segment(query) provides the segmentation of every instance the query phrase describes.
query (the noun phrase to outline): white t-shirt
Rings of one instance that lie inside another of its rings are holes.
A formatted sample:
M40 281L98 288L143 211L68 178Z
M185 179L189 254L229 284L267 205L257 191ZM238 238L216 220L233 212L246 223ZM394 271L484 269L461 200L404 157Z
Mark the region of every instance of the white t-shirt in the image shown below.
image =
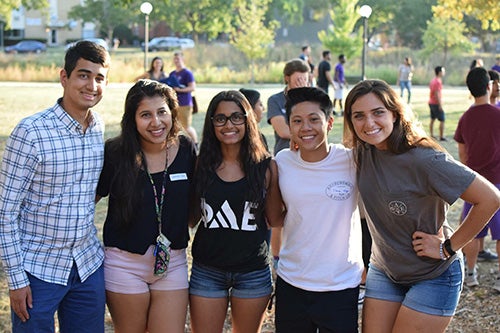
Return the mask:
M302 160L299 152L293 152L288 149L279 152L276 158L279 170L279 184L287 210L287 214L284 222L282 244L277 274L288 283L298 288L310 291L333 291L356 287L360 284L363 267L360 218L358 208L358 191L356 181L356 173L351 150L341 145L331 144L328 156L321 161L312 163Z

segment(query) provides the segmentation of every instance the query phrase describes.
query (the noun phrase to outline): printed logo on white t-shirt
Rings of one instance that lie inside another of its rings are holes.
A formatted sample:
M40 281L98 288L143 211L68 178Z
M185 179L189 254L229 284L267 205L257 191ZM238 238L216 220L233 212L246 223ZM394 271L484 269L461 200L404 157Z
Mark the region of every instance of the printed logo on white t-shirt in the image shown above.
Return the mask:
M330 184L329 184L325 190L326 195L333 200L346 200L351 197L351 196L353 192L354 186L352 183L345 181L336 181Z

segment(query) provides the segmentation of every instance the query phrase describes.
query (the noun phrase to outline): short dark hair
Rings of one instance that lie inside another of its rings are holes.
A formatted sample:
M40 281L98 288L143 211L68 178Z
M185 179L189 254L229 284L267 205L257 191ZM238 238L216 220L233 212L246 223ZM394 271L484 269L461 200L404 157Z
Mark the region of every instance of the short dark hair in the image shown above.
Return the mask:
M338 57L338 59L339 61L345 59L345 55L344 54L340 54Z
M92 62L97 64L101 64L104 68L109 68L110 64L110 56L108 52L104 48L104 47L96 43L89 41L84 40L78 42L73 46L69 48L65 55L65 59L64 70L69 78L73 70L74 70L79 59L84 59Z
M494 80L492 81L498 80L496 81L500 80L500 73L495 70L489 70L488 73L490 77L490 80Z
M301 51L304 51L309 48L309 45L305 45L304 46L303 45L301 49L303 50Z
M323 58L330 54L331 52L328 50L324 50L322 53Z
M483 96L487 94L487 89L490 79L490 77L487 70L482 67L476 67L471 69L467 75L466 82L467 86L473 97L479 97Z
M309 65L303 60L299 58L295 59L292 59L286 63L283 71L283 75L285 76L289 76L297 72L303 73L307 73L311 70L310 69Z
M290 117L291 113L291 109L297 104L304 102L308 102L317 103L327 119L332 115L333 107L332 102L328 94L325 93L324 90L314 87L301 87L299 88L291 89L287 91L286 97L286 101L285 105L287 122L289 122Z
M436 66L434 69L435 74L436 76L440 73L441 73L444 67L442 66Z

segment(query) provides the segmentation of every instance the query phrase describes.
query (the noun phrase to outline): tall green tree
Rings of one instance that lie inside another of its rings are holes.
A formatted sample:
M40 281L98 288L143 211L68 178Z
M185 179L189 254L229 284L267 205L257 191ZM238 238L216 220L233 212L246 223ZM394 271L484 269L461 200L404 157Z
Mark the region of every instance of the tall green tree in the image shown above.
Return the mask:
M474 49L475 45L468 40L464 35L466 28L464 23L451 19L445 19L438 17L433 17L431 21L429 21L425 32L423 38L424 49L422 51L422 56L427 57L438 52L442 53L443 57L443 64L446 65L449 54L453 52L469 52Z
M266 57L269 46L273 44L275 35L275 30L278 26L278 22L273 20L265 22L266 13L269 7L270 0L239 0L235 2L234 8L235 18L234 27L231 33L231 38L230 43L233 45L246 56L250 63L251 75L251 83L254 84L255 61Z
M318 32L318 37L325 48L330 50L334 54L345 54L349 58L360 54L362 47L362 32L360 28L355 32L354 30L360 17L357 11L358 7L355 2L348 0L338 0L338 2L333 8L329 9L329 14L332 22L330 26L325 30Z

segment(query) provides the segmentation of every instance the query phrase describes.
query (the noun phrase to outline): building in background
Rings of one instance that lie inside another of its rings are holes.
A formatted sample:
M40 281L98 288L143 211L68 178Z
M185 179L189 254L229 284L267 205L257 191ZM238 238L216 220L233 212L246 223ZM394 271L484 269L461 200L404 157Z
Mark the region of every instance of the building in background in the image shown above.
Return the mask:
M22 7L18 10L13 10L10 26L10 30L5 31L4 36L6 45L15 43L20 40L27 39L34 39L46 41L47 45L52 46L65 45L68 41L72 41L78 39L96 37L96 26L92 23L81 24L77 21L69 19L67 15L70 10L73 6L81 4L81 0L49 0L49 7L42 10L27 10Z

